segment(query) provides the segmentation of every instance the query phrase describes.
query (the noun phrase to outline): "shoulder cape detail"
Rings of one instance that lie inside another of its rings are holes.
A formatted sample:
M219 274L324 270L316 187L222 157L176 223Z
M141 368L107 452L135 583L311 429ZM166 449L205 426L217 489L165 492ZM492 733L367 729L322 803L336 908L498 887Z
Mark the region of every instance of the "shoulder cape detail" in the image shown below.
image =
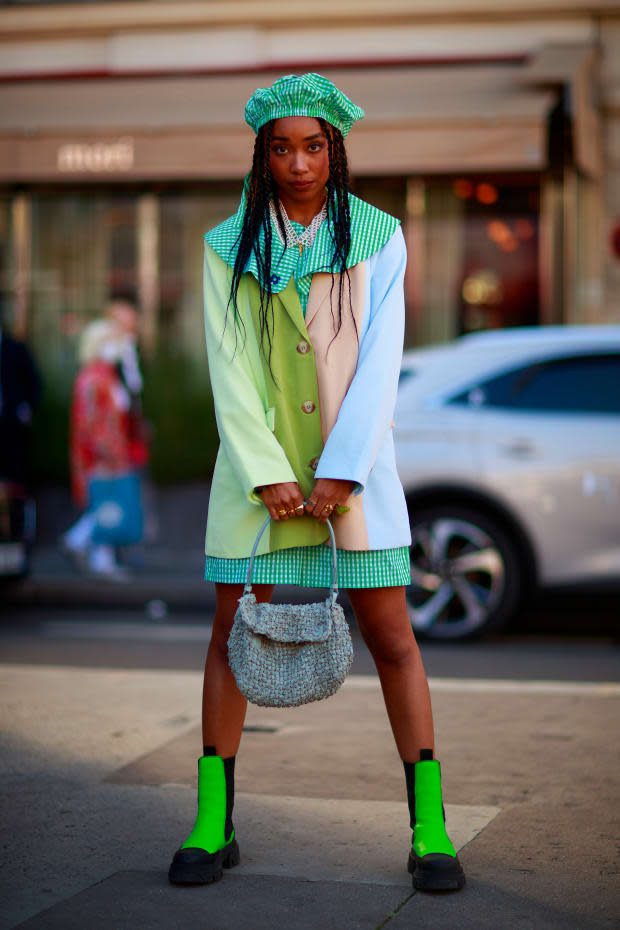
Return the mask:
M272 267L271 288L273 293L278 293L286 287L292 274L297 279L318 272L330 272L333 252L333 244L330 220L325 220L319 229L314 245L299 258L296 248L285 249L276 234L272 241ZM346 265L349 268L371 257L387 243L400 224L399 220L349 193L352 242ZM203 238L230 267L234 266L245 208L245 188L240 204L235 214L205 234ZM259 281L259 274L255 256L251 254L245 269Z

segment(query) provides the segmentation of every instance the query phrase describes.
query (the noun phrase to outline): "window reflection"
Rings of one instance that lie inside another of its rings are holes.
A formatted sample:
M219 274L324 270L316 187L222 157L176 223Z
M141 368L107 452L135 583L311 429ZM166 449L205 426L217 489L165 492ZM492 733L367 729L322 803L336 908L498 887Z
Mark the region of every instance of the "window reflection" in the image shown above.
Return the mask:
M408 270L406 282L408 345L443 342L470 331L540 323L539 288L539 181L535 175L492 176L486 177L356 178L354 188L355 194L402 219L408 246Z
M201 190L169 192L160 195L160 245L159 256L160 292L159 346L165 346L168 353L181 355L190 360L198 360L202 366L205 361L202 295L204 233L234 213L238 205L241 185L230 184L205 191L204 184Z
M458 300L457 333L539 323L538 232L538 189L535 184L505 183L456 179L451 186L454 196L462 201L463 207L461 215L462 247L460 280L461 284Z
M75 193L33 194L32 199L32 240L30 294L29 333L47 378L64 383L73 376L74 339L85 324L103 312L109 295L120 291L135 296L136 282L135 198L129 195L89 194Z

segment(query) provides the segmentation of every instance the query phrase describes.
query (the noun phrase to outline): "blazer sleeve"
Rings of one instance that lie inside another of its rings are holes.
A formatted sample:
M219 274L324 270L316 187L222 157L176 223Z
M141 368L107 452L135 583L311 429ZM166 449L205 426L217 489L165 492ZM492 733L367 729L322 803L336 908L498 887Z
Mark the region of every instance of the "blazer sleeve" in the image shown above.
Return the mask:
M370 259L370 306L369 323L361 339L356 371L342 404L336 421L327 439L315 474L315 478L333 478L353 481L356 485L352 493L358 494L363 490L381 445L392 426L403 349L405 317L404 298L404 276L406 264L406 246L400 226L381 250Z
M253 339L253 321L248 313L244 319L245 331L234 324L232 306L226 319L230 282L228 267L209 245L205 244L204 267L204 311L206 344L218 432L223 450L244 493L250 501L258 505L263 503L253 489L266 484L296 481L296 476L283 450L268 424L268 415L257 381L262 375L257 348ZM253 349L256 357L252 360Z

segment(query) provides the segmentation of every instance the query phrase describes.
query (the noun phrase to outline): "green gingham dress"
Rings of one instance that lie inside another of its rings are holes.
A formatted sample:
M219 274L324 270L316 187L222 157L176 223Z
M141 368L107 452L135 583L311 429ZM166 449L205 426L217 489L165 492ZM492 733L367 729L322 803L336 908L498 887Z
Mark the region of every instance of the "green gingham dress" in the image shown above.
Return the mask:
M330 544L320 544L278 550L255 557L252 577L253 583L269 583L316 587L330 587L332 573ZM365 588L407 585L411 583L409 549L404 547L376 550L337 550L338 579L340 588ZM301 257L297 246L283 248L281 257L272 263L279 273L272 276L272 288L277 292L293 277L305 316L313 273L330 269L333 247L328 219L319 228L315 241L310 248L304 248ZM364 230L365 248L368 255L368 241L376 242L377 250L389 239L399 222L385 214L379 214L358 198L350 196L350 209ZM205 579L212 582L245 583L250 558L226 558L206 556ZM238 212L229 224L225 223L207 235L207 241L213 245L234 247L238 231ZM354 266L356 246L353 242L348 264ZM253 254L247 268L258 277ZM295 232L302 234L304 226L291 220ZM274 228L273 249L280 241ZM239 211L245 207L243 199Z

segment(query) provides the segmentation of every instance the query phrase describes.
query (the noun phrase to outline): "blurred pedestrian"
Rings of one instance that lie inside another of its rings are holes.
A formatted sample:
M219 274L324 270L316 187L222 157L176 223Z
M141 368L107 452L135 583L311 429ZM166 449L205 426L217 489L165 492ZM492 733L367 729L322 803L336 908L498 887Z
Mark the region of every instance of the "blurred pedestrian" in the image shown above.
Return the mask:
M24 486L28 485L27 441L34 409L39 399L41 391L41 382L35 362L26 344L12 337L3 322L3 308L0 306L0 479L8 480Z
M120 373L123 360L132 356L131 337L110 319L94 321L85 328L80 341L79 356L81 366L74 384L71 408L70 457L73 497L84 513L61 538L62 547L81 565L96 575L119 581L128 579L127 569L117 561L117 546L139 541L142 534L142 515L139 483L135 475L142 463L140 455L136 461L132 422L132 399Z
M150 543L157 539L159 531L155 495L149 472L150 448L152 437L152 428L144 416L142 399L143 381L138 350L139 316L136 307L129 298L120 295L112 298L107 306L105 315L126 337L122 354L118 367L118 372L130 397L130 408L128 414L128 426L130 438L131 458L141 478L142 501L144 509L144 540Z
M143 382L138 354L137 341L139 329L139 317L136 308L128 299L119 297L111 300L106 307L106 318L114 325L121 337L119 358L117 369L123 383L129 395L130 403L128 414L131 452L131 459L136 468L145 468L149 460L149 431L143 415L142 402Z
M175 853L168 875L172 883L212 883L240 859L232 819L235 762L247 706L228 665L227 642L247 572L250 550L266 512L272 516L269 539L264 538L255 563L254 592L258 601L269 601L275 582L329 587L331 574L326 518L334 516L340 586L347 589L360 629L376 663L390 721L404 768L413 834L408 863L415 887L428 890L460 889L466 880L446 830L428 684L408 615L404 588L410 581L408 512L395 465L391 430L403 344L405 244L398 220L349 194L344 136L364 112L320 74L282 77L271 87L257 90L246 106L246 120L256 133L253 162L237 213L206 235L204 274L205 321L209 366L221 444L214 473L208 513L206 577L216 583L217 605L206 663L203 696L203 754L198 761L198 815L190 835Z

